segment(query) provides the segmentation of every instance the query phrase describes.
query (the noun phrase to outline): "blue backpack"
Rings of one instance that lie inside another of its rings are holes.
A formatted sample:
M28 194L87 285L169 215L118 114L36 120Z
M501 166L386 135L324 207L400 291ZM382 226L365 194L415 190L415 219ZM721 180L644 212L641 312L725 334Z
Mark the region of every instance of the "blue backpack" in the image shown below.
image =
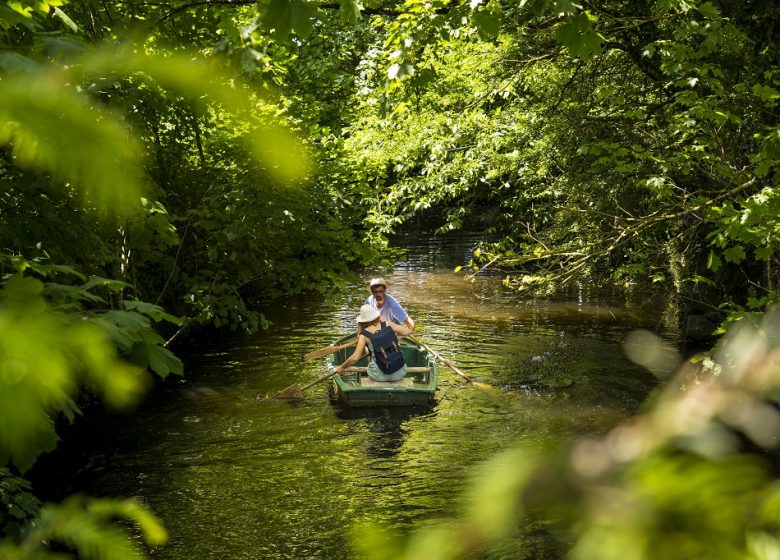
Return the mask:
M405 365L405 361L403 353L400 349L397 337L394 331L391 327L387 326L385 322L380 323L381 329L373 333L363 329L362 334L370 339L374 350L372 357L382 372L387 375L394 373L400 369Z

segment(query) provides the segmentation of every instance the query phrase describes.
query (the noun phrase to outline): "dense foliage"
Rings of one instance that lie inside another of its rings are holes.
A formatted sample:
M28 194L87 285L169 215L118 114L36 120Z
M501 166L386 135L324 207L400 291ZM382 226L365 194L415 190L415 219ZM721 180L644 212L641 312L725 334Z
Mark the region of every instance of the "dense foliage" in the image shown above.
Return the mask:
M278 62L265 74L258 58L236 60L230 42L245 39L228 13L216 21L212 11L185 28L165 25L173 13L140 13L131 6L37 2L3 2L0 6L0 189L4 208L0 221L0 435L0 463L12 469L2 471L0 530L12 539L0 546L0 558L57 557L59 547L95 558L135 555L139 541L128 541L112 520L123 517L135 522L150 545L166 539L158 522L137 503L76 498L60 505L39 507L18 475L25 472L40 454L57 446L56 422L61 418L71 419L96 398L112 409L130 409L149 385L148 371L162 377L183 372L182 363L165 346L189 325L253 329L266 323L259 303L278 294L329 288L372 248L360 243L357 214L344 213L310 189L316 145L306 145L294 132L306 122L288 116L295 99L270 90L286 72ZM149 16L159 20L156 29L135 27ZM276 55L282 61L294 56L281 50ZM235 32L219 44L216 34Z
M427 207L445 208L448 219L441 229L459 228L468 215L490 213L489 225L505 238L479 251L470 265L475 272L485 265L507 270L506 284L522 292L559 289L562 284L584 278L654 282L685 297L695 307L743 311L761 309L777 299L776 226L778 59L775 9L762 3L704 2L614 2L603 3L531 2L519 9L479 3L467 19L429 3L406 3L419 9L387 27L386 49L400 61L388 69L397 79L387 83L382 59L366 62L359 115L350 126L348 157L389 189L383 214L373 221L383 231L394 223L388 212L401 221Z
M250 329L266 326L261 303L277 295L329 289L359 264L380 258L384 237L415 215L436 215L442 232L472 224L498 235L500 241L480 248L467 266L473 275L488 266L506 270L506 285L523 293L552 290L582 278L620 282L654 282L691 305L731 312L731 321L777 301L778 188L780 75L777 44L778 12L770 3L680 0L607 1L533 0L520 2L427 0L321 3L298 0L176 3L4 0L0 4L0 256L0 466L0 531L10 539L0 546L0 557L45 557L51 545L99 558L133 554L109 520L130 518L153 545L166 539L156 520L134 502L76 500L41 508L19 475L56 442L55 418L72 418L92 396L116 408L131 408L154 374L182 373L182 364L165 346L188 327ZM650 538L658 523L694 515L671 506L692 496L682 483L648 510L661 513L632 523L598 507L601 487L634 502L663 480L719 479L722 467L741 469L746 483L703 496L702 509L731 512L694 527L705 539L716 534L726 540L659 550L648 544L646 557L695 556L728 549L736 557L769 557L776 548L775 492L752 463L740 459L709 463L724 450L704 449L693 435L662 431L650 415L636 441L650 441L645 453L580 463L583 447L528 461L496 491L507 497L544 484L544 463L570 485L570 494L531 497L571 521L574 556L604 558L623 550L619 539ZM466 520L484 533L462 542L445 530L408 552L425 555L431 543L452 558L503 535L499 529L515 519L509 503ZM716 407L698 428L710 433L716 418L743 418L730 423L754 436L746 419L759 404L738 411ZM614 541L604 537L604 526L616 518L627 522ZM765 504L758 519L743 515L748 503ZM725 494L746 507L737 511L716 501ZM724 403L717 387L700 398ZM674 418L677 411L660 406L656 415ZM750 391L774 388L770 382L749 384ZM480 516L496 522L489 530L478 523ZM610 441L584 444L602 450ZM682 435L697 444L678 446Z

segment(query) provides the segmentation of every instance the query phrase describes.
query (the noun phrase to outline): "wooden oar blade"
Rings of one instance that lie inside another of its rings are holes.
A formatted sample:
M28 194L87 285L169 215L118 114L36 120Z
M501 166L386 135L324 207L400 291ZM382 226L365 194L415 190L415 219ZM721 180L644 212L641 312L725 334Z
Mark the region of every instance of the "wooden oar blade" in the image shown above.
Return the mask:
M277 399L285 399L289 400L302 399L304 398L304 394L302 389L296 384L290 386L276 394L271 397Z
M303 356L303 361L307 361L332 354L338 351L351 345L357 343L354 339L350 341L339 345L329 346L313 351L308 353Z
M307 361L328 355L336 352L339 349L335 347L325 347L327 348L322 348L308 353L303 356L302 361Z
M473 386L474 386L480 389L491 391L498 391L502 390L499 387L481 382L477 382L472 380L471 382Z

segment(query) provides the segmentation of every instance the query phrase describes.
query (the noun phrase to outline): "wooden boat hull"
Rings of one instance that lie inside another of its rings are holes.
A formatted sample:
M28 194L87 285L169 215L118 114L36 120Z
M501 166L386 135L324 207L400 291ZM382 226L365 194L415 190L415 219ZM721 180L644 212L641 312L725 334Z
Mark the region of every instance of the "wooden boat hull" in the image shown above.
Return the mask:
M367 358L362 358L346 373L332 376L332 385L334 396L341 404L351 407L396 406L425 406L433 404L435 392L438 386L438 365L432 355L419 345L407 339L403 339L400 344L409 371L403 379L397 382L377 382L370 379L365 372ZM355 346L353 345L334 353L331 360L334 366L341 364L354 352ZM335 344L344 343L355 335L349 335Z

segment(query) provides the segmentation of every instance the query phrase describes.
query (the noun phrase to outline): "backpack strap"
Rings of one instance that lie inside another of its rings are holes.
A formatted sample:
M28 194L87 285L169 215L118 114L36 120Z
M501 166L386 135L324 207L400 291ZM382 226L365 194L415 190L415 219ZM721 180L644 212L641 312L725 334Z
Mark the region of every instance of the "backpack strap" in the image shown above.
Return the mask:
M371 343L374 353L379 352L387 359L387 351L385 347L381 345L377 348L375 340L383 338L384 333L382 332L386 329L392 329L384 321L380 323L380 329L372 333L365 329L360 333L367 337ZM395 341L397 338L394 331L392 331L391 336L394 340L390 342L390 346L387 348L391 348L395 351L398 351L398 347ZM369 347L369 353L373 359L372 351Z

